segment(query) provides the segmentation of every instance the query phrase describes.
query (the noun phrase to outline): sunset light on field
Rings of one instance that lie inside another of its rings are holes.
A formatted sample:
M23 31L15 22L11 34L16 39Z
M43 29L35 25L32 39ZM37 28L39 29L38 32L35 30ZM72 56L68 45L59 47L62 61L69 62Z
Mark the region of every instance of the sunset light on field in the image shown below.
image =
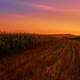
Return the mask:
M80 34L80 0L0 0L0 31L3 32L22 32L31 33L48 34L61 34L65 33L70 34Z

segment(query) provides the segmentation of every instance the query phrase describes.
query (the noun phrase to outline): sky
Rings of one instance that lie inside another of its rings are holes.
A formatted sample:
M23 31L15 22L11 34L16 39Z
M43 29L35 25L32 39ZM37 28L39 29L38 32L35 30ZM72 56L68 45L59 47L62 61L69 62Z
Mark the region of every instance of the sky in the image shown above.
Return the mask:
M31 33L48 34L61 34L65 33L70 34L79 34L80 36L80 0L0 0L0 31L3 32L22 32Z

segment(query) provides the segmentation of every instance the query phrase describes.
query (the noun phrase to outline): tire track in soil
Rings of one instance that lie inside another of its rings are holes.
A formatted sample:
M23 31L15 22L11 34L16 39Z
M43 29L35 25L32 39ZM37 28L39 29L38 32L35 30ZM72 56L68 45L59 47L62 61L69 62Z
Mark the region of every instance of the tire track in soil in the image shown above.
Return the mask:
M80 52L79 54L80 49L79 51L80 46L79 48L80 42L78 45L77 41L73 41L73 45L74 57L75 55L73 66L71 76L72 74L72 79L75 80L80 80Z
M61 55L56 62L54 66L54 63L52 66L48 67L48 75L49 75L48 79L53 80L68 80L64 78L67 76L66 75L65 73L67 70L67 69L69 66L72 60L73 55L74 54L70 53L70 49L71 47L69 42L66 44L68 44L65 48L61 54Z
M71 62L69 66L69 68L68 66L65 72L66 76L67 77L63 80L80 80L80 76L79 78L80 74L77 73L80 73L79 70L80 72L80 60L79 53L79 49L75 49L78 48L78 44L76 44L76 41L71 41L71 45L72 49L71 47L72 55L73 55L72 58ZM76 65L76 62L78 62L78 65ZM78 75L77 76L77 74L78 74Z

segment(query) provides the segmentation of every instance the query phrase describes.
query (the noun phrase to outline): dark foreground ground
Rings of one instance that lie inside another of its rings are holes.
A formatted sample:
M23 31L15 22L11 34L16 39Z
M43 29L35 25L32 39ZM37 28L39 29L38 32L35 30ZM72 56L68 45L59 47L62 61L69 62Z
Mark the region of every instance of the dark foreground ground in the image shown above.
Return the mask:
M1 58L0 63L0 80L80 80L80 40L75 39L59 38L60 39L48 41L44 43L39 43L37 47L29 49L26 49L23 51L19 53L21 54L17 53L13 55L15 56L9 56Z

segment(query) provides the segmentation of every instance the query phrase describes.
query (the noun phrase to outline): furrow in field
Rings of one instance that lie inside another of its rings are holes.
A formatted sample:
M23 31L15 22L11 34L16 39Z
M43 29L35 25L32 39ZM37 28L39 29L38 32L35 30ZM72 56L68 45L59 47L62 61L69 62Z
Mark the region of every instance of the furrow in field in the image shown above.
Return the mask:
M16 73L14 78L16 77L17 78L17 76L16 75L18 75L18 78L19 78L19 75L18 74L22 72L22 74L24 74L23 78L27 78L27 79L30 79L31 78L32 79L33 76L33 80L34 78L37 78L37 79L40 77L41 78L41 75L44 73L42 71L44 71L45 69L48 66L46 65L47 64L46 61L50 55L55 56L54 58L56 58L57 56L56 56L57 54L56 55L53 54L57 51L59 57L59 55L63 54L61 53L64 50L65 47L64 47L64 44L62 44L63 46L59 47L60 48L53 52L51 51L51 52L49 52L49 54L47 53L46 56L43 54L45 56L41 57L39 56L38 59L36 61L30 62L31 65L28 68L26 64L22 66L22 68L19 69L16 71L17 73ZM51 62L52 61L52 57L49 62ZM53 64L54 64L54 61L53 61ZM44 52L45 54L46 52ZM24 70L22 71L22 70ZM58 52L59 51L59 52ZM31 76L32 75L32 76Z
M31 51L29 51L29 53L31 52L31 55L27 55L26 53L23 54L19 57L16 56L16 58L12 58L9 64L9 61L5 62L7 66L8 65L6 70L2 73L0 73L0 79L3 80L80 80L80 76L79 78L80 72L80 52L79 47L80 49L80 43L78 41L72 40L63 40L61 41L60 41L51 45L51 44L46 45L46 49L45 47L38 50L39 49L35 49ZM0 65L0 70L2 69L1 66ZM3 65L2 67L5 68ZM13 65L14 63L14 67Z
M36 51L32 51L35 52L35 55L33 55L30 57L30 60L28 60L29 58L28 59L26 59L27 56L25 55L24 56L26 56L26 57L22 57L19 60L15 59L17 61L17 63L16 63L17 66L19 64L19 66L15 68L11 68L12 66L10 65L11 63L10 64L7 64L8 65L7 68L8 68L8 70L10 69L10 71L5 71L9 73L3 73L3 76L7 74L8 75L16 71L18 68L23 66L26 65L29 66L29 64L32 64L29 61L32 61L32 63L35 62L38 59L38 56L39 56L40 59L43 58L45 56L49 55L50 53L49 53L49 50L48 51L43 51L43 50L41 52L39 51L39 53L36 53ZM23 63L20 62L23 58L25 61L22 61ZM46 54L43 56L44 53L48 53L48 54ZM38 55L38 54L40 54ZM15 65L15 63L14 64ZM59 45L58 45L59 46ZM55 47L56 47L56 46ZM37 54L37 55L36 54ZM42 57L43 56L43 57ZM19 62L18 62L19 61ZM11 69L10 68L11 68ZM2 75L1 76L2 76Z
M73 80L76 80L74 79L79 80L80 80L80 56L79 52L80 50L78 49L80 44L76 43L78 42L76 41L73 42L73 46L74 56L75 56L73 66L71 76L72 74Z
M72 60L70 60L71 64L70 62L69 67L67 67L65 74L67 75L65 79L66 80L79 80L80 79L79 74L80 76L79 72L80 68L79 63L80 65L80 61L79 58L80 60L79 56L79 52L78 51L80 50L77 50L78 44L76 44L76 41L71 41L71 51L70 49L71 53L69 54L72 54Z
M71 52L70 54L70 49L71 47L69 43L66 43L69 45L66 45L66 46L62 53L61 52L61 56L58 58L58 62L57 60L56 63L53 65L48 67L47 70L47 75L48 77L46 78L53 80L53 79L56 80L63 80L64 79L65 80L66 74L65 75L66 70L69 66L71 62L73 54Z

